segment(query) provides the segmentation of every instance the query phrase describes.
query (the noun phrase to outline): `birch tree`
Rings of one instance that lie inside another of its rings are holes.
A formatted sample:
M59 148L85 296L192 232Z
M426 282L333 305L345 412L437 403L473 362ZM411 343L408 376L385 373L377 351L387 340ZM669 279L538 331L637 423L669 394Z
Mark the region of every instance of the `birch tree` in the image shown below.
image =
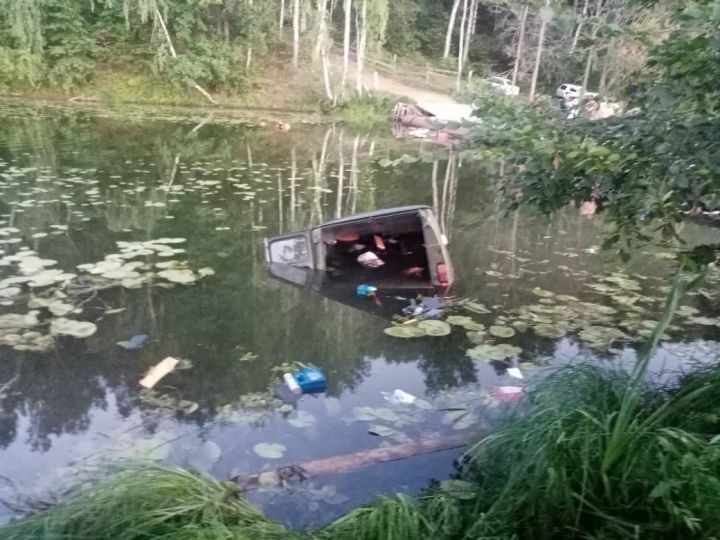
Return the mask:
M131 14L136 13L139 17L142 24L150 20L152 20L155 31L160 31L163 37L169 53L172 58L177 58L178 55L175 48L167 27L165 19L156 0L125 0L123 7L126 19L126 24L130 26ZM218 104L210 93L193 80L188 80L188 84L202 95L213 104Z
M529 93L528 97L529 101L534 101L536 96L536 90L545 39L545 36L548 24L552 19L554 13L550 5L550 0L545 0L545 4L543 8L540 9L539 15L541 22L535 58Z
M356 34L358 41L356 57L356 86L358 94L362 95L364 90L363 78L364 74L364 61L367 44L367 37L368 33L367 22L367 8L368 0L362 0L362 7L360 13L357 12L357 3L356 6Z
M281 39L283 38L284 29L285 9L285 0L280 0L279 18L278 25L278 38Z
M512 84L515 85L517 84L521 58L523 54L523 50L527 20L529 9L529 5L526 4L521 7L518 36L512 75Z
M443 55L443 59L447 59L450 54L452 36L454 29L456 18L460 3L460 0L454 0L454 1L450 16L446 33L445 44Z
M328 21L328 0L316 0L316 29L317 35L316 40L315 55L320 59L326 96L331 102L335 103L330 74L330 69L328 57L329 38Z
M349 69L350 47L352 24L352 0L344 0L344 28L343 51L343 69L341 87L341 92L344 94Z
M293 0L293 55L292 62L294 67L298 68L300 45L300 0Z
M464 63L463 61L465 56L464 51L465 35L468 13L468 0L463 0L463 9L458 44L457 73L456 90L459 92L461 85Z

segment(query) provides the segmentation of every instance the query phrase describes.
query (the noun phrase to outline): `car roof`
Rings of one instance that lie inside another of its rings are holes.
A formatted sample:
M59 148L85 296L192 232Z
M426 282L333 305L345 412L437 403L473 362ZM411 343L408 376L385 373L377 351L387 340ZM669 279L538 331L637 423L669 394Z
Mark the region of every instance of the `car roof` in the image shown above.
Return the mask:
M320 227L349 223L374 218L390 216L397 214L409 213L415 211L430 209L430 207L426 205L410 205L404 206L368 212L354 215L329 221L320 225Z

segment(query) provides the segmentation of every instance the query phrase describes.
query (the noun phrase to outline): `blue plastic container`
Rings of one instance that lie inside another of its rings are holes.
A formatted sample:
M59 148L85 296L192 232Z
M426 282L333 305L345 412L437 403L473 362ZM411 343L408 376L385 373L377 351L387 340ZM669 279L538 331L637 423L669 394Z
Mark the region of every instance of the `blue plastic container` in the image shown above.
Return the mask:
M370 285L365 284L357 285L356 292L357 296L363 297L366 296L371 296L378 291L377 287Z
M293 376L304 393L320 392L325 391L327 384L327 379L324 373L319 369L315 367L308 367L300 370L294 373Z

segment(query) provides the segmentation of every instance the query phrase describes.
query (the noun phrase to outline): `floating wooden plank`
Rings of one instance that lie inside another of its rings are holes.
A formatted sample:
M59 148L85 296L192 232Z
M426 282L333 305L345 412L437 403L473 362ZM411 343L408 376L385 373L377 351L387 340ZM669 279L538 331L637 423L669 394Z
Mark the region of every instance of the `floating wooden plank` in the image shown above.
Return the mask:
M313 476L336 474L355 470L369 465L400 460L419 455L433 453L440 451L463 447L468 443L468 435L456 434L443 437L430 439L418 440L393 446L377 448L336 456L278 468L274 470L252 475L233 477L231 480L237 483L244 490L252 490L260 487L260 476L263 475L263 483L267 481L272 484L279 484L291 479L303 480Z
M151 368L145 376L139 382L140 386L149 389L153 388L157 383L161 379L173 371L179 362L178 358L168 357L163 360Z

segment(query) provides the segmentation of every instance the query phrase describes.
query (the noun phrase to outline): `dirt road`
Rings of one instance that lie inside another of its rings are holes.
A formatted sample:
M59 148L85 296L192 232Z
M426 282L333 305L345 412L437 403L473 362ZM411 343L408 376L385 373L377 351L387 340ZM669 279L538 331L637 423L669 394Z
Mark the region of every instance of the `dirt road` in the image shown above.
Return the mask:
M452 103L458 103L455 99L448 94L425 89L418 86L412 85L396 79L384 73L377 72L377 76L370 65L364 70L363 77L363 85L369 90L376 90L393 94L402 97L410 98L413 102ZM354 88L356 83L356 64L352 58L349 65L348 82L348 86ZM343 61L341 56L334 56L332 59L333 71L341 74Z

